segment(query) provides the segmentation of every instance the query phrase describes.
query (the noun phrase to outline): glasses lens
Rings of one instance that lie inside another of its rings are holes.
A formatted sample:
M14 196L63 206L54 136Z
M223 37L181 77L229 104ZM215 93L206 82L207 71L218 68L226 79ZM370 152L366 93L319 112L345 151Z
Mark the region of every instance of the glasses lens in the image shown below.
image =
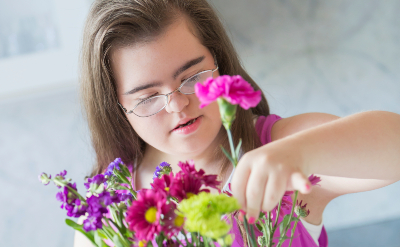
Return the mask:
M197 74L187 79L182 86L180 90L182 93L187 94L193 94L195 91L195 84L198 83L202 83L207 79L210 77L212 77L212 71L210 70L208 71L204 71Z
M143 101L139 104L137 106L133 111L136 115L143 117L149 116L155 114L164 108L167 102L166 101L166 96L162 95L158 96L156 96Z

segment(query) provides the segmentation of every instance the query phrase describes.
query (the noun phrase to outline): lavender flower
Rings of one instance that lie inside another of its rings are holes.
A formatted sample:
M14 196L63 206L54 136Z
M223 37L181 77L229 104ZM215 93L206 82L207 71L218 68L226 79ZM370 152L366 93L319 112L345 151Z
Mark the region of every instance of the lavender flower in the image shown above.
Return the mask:
M71 180L72 179L66 180L65 175L66 177L67 172L65 169L63 172L62 170L59 174L58 173L55 177L53 181L54 181L55 185L59 188L63 187L68 184Z
M100 215L89 215L87 219L83 221L83 228L86 232L91 231L92 231L103 228L102 227L102 216Z
M169 163L165 162L163 162L158 166L157 166L155 171L153 175L153 181L156 178L160 178L161 176L165 174L168 175L172 170L172 169Z
M47 175L47 174L43 172L44 173L41 173L38 177L40 182L41 180L42 184L47 185L50 183L51 179L51 175Z
M87 190L88 188L88 195L86 196L97 195L103 192L105 187L107 184L106 182L107 180L103 174L98 174L92 178L88 178L88 182L84 184L86 188Z
M66 186L63 187L62 191L58 192L56 195L57 200L63 203L59 206L63 209L65 208L68 212L67 213L68 216L73 217L80 217L80 216L85 214L87 209L87 205L78 198L74 193L69 190L72 189L76 191L77 191L75 182L74 184L69 183L68 185L70 188Z
M105 171L104 175L111 176L112 176L114 168L114 166L117 170L121 170L120 169L119 165L122 164L124 164L121 159L122 158L117 158L112 162L110 163L108 167L106 173Z

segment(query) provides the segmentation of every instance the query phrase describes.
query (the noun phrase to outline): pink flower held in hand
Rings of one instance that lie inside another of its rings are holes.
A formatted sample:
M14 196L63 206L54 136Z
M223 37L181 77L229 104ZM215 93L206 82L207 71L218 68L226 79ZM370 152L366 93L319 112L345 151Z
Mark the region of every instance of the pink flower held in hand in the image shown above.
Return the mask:
M231 76L227 75L223 75L216 78L208 78L204 83L204 85L198 82L195 86L195 92L200 101L201 101L200 108L202 108L221 97L222 97L232 104L235 105L239 104L243 108L247 110L251 107L255 107L259 103L261 99L261 91L255 91L250 84L246 81L239 75Z

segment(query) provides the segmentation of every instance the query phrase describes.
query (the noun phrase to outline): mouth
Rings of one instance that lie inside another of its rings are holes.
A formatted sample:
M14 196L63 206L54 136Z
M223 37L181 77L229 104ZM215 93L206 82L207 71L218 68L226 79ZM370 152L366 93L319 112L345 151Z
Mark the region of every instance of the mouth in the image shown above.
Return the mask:
M192 125L197 119L201 117L200 115L199 117L192 119L183 124L181 124L174 128L172 131L182 128L186 127L187 126Z

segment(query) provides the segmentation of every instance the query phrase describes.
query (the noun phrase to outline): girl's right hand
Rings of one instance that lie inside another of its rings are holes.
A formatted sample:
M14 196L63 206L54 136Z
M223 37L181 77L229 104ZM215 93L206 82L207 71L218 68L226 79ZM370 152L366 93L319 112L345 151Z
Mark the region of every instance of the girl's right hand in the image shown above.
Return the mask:
M271 211L279 202L286 191L297 190L301 193L305 194L311 192L311 184L305 174L309 174L308 173L301 150L296 142L294 138L289 137L264 145L245 154L239 161L232 179L231 187L233 195L237 198L243 209L246 213L250 223L253 223L258 217L261 210L266 212Z

